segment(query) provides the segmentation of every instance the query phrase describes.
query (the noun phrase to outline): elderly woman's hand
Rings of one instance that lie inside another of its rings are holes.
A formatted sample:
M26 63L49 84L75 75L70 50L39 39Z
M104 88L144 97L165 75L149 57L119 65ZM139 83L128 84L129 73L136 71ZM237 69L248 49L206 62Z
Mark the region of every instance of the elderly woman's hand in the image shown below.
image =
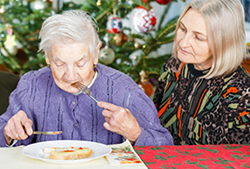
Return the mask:
M20 111L10 118L6 125L4 129L4 134L5 140L7 145L11 145L10 144L13 139L16 140L23 140L27 138L29 134L30 136L33 132L32 126L33 122L29 119L24 111L20 110Z
M117 106L110 103L103 102L99 101L97 105L105 109L103 111L102 113L105 118L106 122L105 121L104 126L106 129L119 134L123 136L124 138L129 140L131 143L135 143L139 136L141 132L141 129L136 119L133 115L129 110L122 107Z

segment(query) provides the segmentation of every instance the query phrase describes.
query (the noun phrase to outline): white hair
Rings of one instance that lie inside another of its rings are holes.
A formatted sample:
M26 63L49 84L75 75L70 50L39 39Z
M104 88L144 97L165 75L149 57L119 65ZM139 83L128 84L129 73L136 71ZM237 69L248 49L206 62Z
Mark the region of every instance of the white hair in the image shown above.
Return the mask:
M41 41L39 45L39 52L41 51L50 53L51 47L51 45L59 43L69 43L73 41L86 43L86 45L88 45L89 52L93 55L94 58L98 57L97 54L97 45L101 42L98 35L96 31L97 27L93 18L85 12L81 10L72 10L66 12L62 14L56 14L49 17L45 20L43 24L40 32L39 37Z

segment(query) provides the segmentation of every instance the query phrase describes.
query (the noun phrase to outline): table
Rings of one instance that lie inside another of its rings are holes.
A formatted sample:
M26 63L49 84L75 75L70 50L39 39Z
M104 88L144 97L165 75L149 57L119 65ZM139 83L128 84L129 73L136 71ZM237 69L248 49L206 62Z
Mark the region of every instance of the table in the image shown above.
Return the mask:
M245 168L250 168L250 145L233 145L209 145L187 146L134 146L135 150L139 156L149 169L193 169L197 168L202 169L214 169L227 168L232 169ZM54 164L45 162L27 157L22 154L21 151L24 146L18 146L20 147L6 148L0 148L0 168L17 169L15 168L22 169L45 169L79 169L86 168L90 169L99 168L103 169L107 168L114 169L112 168L127 169L144 169L146 166L138 166L134 165L130 166L126 165L122 166L110 166L106 158L105 157L93 160L88 162L76 164Z
M187 146L189 145L181 146L138 146L134 147L135 150L140 157L144 162L149 169L158 169L163 168L168 169L193 169L197 168L202 169L220 169L227 168L232 169L245 168L250 168L250 145L238 145L233 144L229 145L201 145L195 146L197 145Z

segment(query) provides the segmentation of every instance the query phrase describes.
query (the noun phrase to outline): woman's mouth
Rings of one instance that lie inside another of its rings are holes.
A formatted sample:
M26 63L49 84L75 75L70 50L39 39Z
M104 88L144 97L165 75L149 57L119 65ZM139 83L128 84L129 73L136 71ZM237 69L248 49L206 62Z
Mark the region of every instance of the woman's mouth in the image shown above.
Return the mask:
M183 48L179 48L179 51L184 54L187 55L188 53L188 55L192 53L186 52L188 51L181 49Z

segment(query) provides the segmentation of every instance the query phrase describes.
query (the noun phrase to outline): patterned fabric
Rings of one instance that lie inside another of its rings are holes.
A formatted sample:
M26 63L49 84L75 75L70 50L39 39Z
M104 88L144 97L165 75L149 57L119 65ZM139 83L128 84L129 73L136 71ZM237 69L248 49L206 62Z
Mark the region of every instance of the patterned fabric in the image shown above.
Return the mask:
M174 139L174 144L176 145L211 144L228 144L237 143L235 144L250 143L250 137L249 126L250 120L250 104L249 100L250 96L250 76L240 65L235 72L228 76L224 77L218 77L207 80L208 79L199 78L208 71L199 71L195 70L192 64L185 64L174 58L170 58L163 67L161 75L159 79L159 84L156 90L154 100L155 104L158 109L158 115L163 126L169 130Z
M234 144L228 145L220 144L222 145L196 145L174 146L138 146L134 147L135 150L145 164L149 169L209 169L221 169L225 168L232 169L246 168L250 168L250 145L238 145Z
M107 144L115 144L124 142L124 138L120 135L107 130L103 126L105 119L102 114L103 108L99 107L90 97L82 93L78 95L71 94L61 89L55 84L50 68L47 67L34 71L29 72L22 76L16 89L10 96L10 105L7 110L0 118L0 147L6 146L4 136L4 128L8 120L16 113L22 109L33 122L33 131L63 131L63 133L58 135L32 135L25 140L18 141L15 146L26 145L37 142L53 140L81 140L92 141ZM154 103L139 87L130 77L121 72L101 64L97 64L98 76L90 88L91 93L97 100L109 102L129 109L134 115L142 129L141 134L134 145L173 145L172 137L169 132L165 128L161 126Z

